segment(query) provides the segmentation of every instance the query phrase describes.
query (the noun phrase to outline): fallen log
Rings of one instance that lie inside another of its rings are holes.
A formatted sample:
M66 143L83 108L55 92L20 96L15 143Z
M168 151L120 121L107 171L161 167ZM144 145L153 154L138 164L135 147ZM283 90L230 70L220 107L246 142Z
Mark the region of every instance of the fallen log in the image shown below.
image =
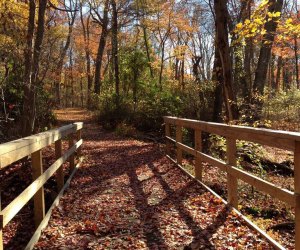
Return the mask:
M258 161L259 162L261 166L265 171L269 172L273 172L283 176L294 176L294 171L292 167L293 163L290 161L284 161L280 163L273 162L267 159L261 157L255 161L249 157L250 156L246 154L242 154L241 156L245 162L247 162L256 166L258 165Z

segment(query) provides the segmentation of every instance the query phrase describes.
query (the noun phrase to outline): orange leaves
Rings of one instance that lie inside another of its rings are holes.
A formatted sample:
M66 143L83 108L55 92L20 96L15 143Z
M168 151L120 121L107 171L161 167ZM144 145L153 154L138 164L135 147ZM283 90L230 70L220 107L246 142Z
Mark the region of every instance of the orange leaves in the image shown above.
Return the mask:
M89 220L86 220L83 225L79 225L76 231L79 233L92 233L96 235L97 235L99 230L97 225L96 223Z
M159 32L161 37L166 34L169 36L170 35L177 30L178 31L183 31L192 32L192 28L189 23L189 18L188 20L187 12L185 8L178 8L175 1L168 1L161 3L157 3L152 7L153 12L152 16L144 20L144 24L151 30L155 32Z
M293 58L295 54L294 48L295 44L295 40L296 41L300 44L300 21L297 17L297 15L293 14L295 15L291 15L287 18L282 18L278 25L277 34L275 40L275 45L273 49L273 53L276 55L282 56L284 58Z

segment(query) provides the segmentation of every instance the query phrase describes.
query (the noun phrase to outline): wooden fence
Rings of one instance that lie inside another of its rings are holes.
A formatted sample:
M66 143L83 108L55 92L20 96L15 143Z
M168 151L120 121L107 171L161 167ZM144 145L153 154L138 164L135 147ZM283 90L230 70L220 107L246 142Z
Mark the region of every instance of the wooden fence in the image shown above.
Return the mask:
M206 162L214 166L227 173L227 183L228 195L227 202L238 210L238 179L239 179L253 186L263 192L286 203L290 206L295 208L295 249L300 250L300 133L247 127L222 124L172 117L164 117L166 140L167 138L166 149L167 154L170 158L171 148L171 143L174 143L176 147L176 162L180 167L182 164L182 156L183 151L195 156L195 178L202 182L202 162ZM282 149L292 151L294 154L294 192L284 189L236 167L236 140L240 140L249 141ZM202 131L226 137L226 154L227 162L224 162L202 152ZM192 148L182 143L183 128L193 129L195 134L194 141L195 148ZM175 126L176 134L176 138L171 138L171 125Z
M0 250L3 250L3 243L2 230L16 215L28 202L32 197L34 202L34 218L36 230L33 236L25 249L32 249L39 237L42 229L46 226L50 218L51 212L58 202L64 191L68 186L72 177L79 166L80 166L82 157L75 166L75 153L80 154L80 147L82 143L81 132L83 125L82 121L64 126L59 128L6 143L0 145L0 170L11 164L27 156L31 156L33 181L24 191L2 210L0 202ZM59 193L46 215L45 212L44 185L54 173L56 173L57 187ZM43 173L42 156L42 149L55 142L55 153L56 161ZM65 184L64 179L63 163L69 160L71 175ZM68 136L69 149L66 152L62 153L62 139Z

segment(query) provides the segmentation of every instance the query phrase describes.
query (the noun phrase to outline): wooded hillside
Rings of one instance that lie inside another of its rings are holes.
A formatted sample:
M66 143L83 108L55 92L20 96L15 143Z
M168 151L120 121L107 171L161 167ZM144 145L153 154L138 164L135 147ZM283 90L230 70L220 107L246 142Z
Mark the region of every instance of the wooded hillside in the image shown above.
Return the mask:
M265 0L201 1L95 0L1 0L0 43L1 130L2 138L6 129L16 127L6 124L21 125L23 135L30 134L34 131L43 130L55 121L50 110L55 107L65 107L82 106L99 111L102 122L109 128L113 128L120 124L131 124L136 128L142 130L156 130L161 128L162 115L175 115L210 121L223 122L238 120L240 124L260 126L270 126L270 121L280 121L299 122L300 93L299 62L300 16L298 0Z
M94 129L87 138L95 136L94 132L114 134L113 138L128 136L157 143L159 152L164 141L164 131L167 136L167 150L177 157L177 163L199 179L199 174L193 166L202 166L205 183L223 198L231 197L236 207L265 230L270 235L288 248L293 249L295 232L300 232L295 216L300 206L290 207L257 190L255 185L269 187L269 195L284 188L284 201L299 195L299 187L296 183L299 157L299 147L294 148L296 139L287 142L278 138L279 133L273 131L271 137L266 138L265 130L260 130L256 139L248 132L258 130L246 128L241 137L238 128L234 135L185 127L180 124L164 124L163 116L175 116L180 118L166 118L181 121L180 117L201 121L194 122L221 128L229 127L233 124L254 127L300 131L299 125L300 119L300 3L296 0L66 0L0 0L0 143L44 131L56 126L59 120L54 114L66 113L72 123L77 120L76 113L89 115L88 123L93 123ZM16 170L13 164L0 172L0 191L10 187L2 196L6 206L11 198L32 180L30 164L23 159ZM226 170L228 164L235 165L229 174L219 172L218 166ZM103 146L93 137L90 142L92 148L96 145ZM233 173L243 177L240 182L232 177ZM171 150L170 142L179 147ZM26 184L18 185L14 178ZM116 159L113 153L110 164ZM208 121L227 124L204 123ZM126 159L131 164L131 154ZM97 162L99 156L95 149ZM14 249L14 243L8 243ZM268 143L274 139L275 143Z

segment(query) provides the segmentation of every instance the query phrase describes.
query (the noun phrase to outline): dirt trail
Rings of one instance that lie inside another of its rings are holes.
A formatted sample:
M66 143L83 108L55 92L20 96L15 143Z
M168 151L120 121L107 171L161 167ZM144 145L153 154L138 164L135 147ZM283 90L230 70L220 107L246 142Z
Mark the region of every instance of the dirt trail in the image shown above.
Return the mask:
M48 226L44 231L35 249L243 249L271 249L268 243L246 225L243 221L230 211L217 199L191 178L179 169L165 157L157 144L118 137L113 133L107 132L94 122L91 114L83 110L69 109L62 111L56 111L61 123L80 120L85 122L83 134L84 143L82 152L85 157L84 164L76 173L67 192L61 200L59 206L54 210Z

